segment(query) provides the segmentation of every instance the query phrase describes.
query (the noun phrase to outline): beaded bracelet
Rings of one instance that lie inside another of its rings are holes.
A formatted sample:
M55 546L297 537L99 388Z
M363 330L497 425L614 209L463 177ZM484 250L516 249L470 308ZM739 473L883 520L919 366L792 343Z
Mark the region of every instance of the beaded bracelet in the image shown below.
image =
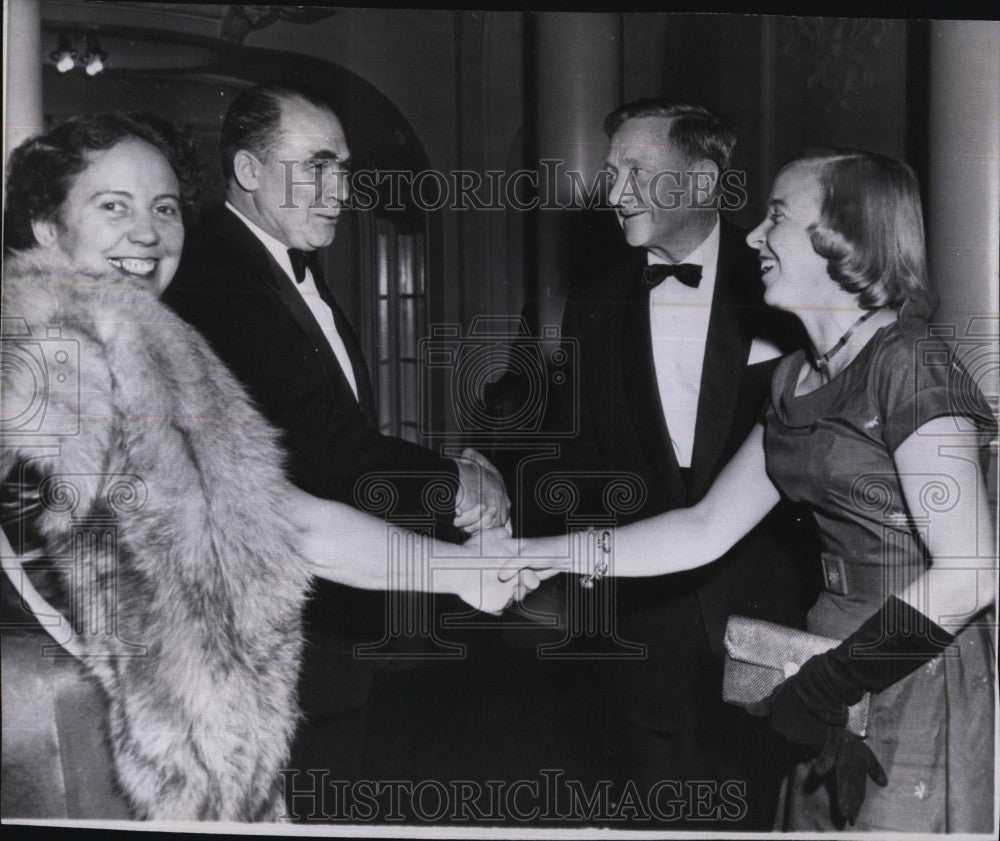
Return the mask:
M598 529L591 527L588 531L588 539L592 536L596 537L596 547L601 556L595 562L592 572L581 577L579 585L585 589L592 589L595 582L601 580L609 570L609 559L611 552L611 540L612 534L610 529Z

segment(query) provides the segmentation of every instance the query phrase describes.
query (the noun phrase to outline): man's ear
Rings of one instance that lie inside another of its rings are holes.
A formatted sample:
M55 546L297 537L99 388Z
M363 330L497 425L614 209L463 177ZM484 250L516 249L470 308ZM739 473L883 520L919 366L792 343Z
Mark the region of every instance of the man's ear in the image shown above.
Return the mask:
M48 219L31 220L32 232L37 243L44 248L50 248L57 244L58 237L57 224L54 220Z
M257 157L247 150L238 150L234 156L233 161L233 170L235 179L240 187L247 192L255 192L259 187L259 179L261 163Z
M696 162L692 169L692 175L693 203L695 207L715 207L714 200L719 184L719 168L714 162L706 158Z

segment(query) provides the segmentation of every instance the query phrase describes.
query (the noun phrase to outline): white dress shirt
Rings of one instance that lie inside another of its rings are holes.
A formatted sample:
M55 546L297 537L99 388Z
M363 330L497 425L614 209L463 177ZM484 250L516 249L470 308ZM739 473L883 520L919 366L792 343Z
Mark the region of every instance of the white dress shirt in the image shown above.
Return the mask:
M307 266L304 279L301 283L296 282L287 247L250 220L230 203L226 202L226 207L237 216L262 243L288 277L319 325L338 361L356 398L358 394L357 384L354 370L344 342L337 329L332 311L320 296L311 270Z
M712 232L697 248L680 262L701 265L703 278L697 288L688 287L670 276L650 292L650 323L654 364L662 408L679 466L685 469L691 465L697 418L697 411L706 344L717 270L720 235L720 226L718 218ZM647 264L667 264L666 260L647 251Z

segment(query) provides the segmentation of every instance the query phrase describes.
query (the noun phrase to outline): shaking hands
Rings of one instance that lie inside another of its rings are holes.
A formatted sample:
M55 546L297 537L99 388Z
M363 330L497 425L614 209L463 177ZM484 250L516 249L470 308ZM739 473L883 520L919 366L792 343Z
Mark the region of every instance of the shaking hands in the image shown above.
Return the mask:
M475 609L497 616L538 587L540 582L566 570L566 564L555 563L549 558L531 558L517 555L519 547L523 550L525 542L512 539L504 526L478 531L464 545L446 544L436 546L435 577L446 575L451 583L450 589Z
M468 447L459 458L454 459L458 465L460 486L456 495L456 511L454 525L470 534L495 528L504 528L509 537L511 533L510 520L510 501L500 473L483 455Z

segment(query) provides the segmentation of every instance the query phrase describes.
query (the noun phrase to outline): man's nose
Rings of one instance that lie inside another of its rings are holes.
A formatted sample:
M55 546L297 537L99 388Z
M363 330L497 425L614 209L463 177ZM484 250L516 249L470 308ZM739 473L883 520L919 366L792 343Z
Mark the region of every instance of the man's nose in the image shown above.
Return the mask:
M608 204L612 207L616 207L620 206L620 200L624 189L625 179L617 177L613 174L608 174L608 181L609 186L608 193Z
M349 197L349 173L345 170L338 170L328 175L324 180L324 199L329 203L336 205L345 205Z

